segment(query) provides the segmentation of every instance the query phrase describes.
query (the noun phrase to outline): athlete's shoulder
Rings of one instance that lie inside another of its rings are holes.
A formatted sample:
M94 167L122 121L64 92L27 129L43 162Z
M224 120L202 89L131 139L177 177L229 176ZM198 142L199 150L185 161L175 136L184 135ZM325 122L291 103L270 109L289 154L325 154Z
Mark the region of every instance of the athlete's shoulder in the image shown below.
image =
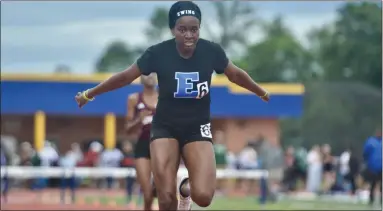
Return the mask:
M208 40L202 39L200 39L201 45L200 43L201 48L201 52L208 53L209 57L207 57L212 59L215 72L219 74L222 74L228 65L229 61L226 54L225 50L222 48L220 44Z
M160 43L153 45L146 49L144 53L137 59L137 65L143 75L148 75L153 72L156 72L158 69L158 64L162 59L164 55L166 56L170 50L170 45L171 47L172 40L167 40Z

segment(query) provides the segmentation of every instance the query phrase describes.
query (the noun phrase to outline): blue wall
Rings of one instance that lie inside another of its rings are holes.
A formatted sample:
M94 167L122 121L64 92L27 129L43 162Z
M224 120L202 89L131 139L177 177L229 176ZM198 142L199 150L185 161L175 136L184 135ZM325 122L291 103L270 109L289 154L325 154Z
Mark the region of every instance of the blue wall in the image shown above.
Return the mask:
M96 100L86 105L83 109L79 109L74 99L76 93L96 85L96 83L72 82L23 81L1 81L1 114L32 114L39 110L45 111L47 114L72 115L103 115L108 112L113 112L119 115L125 115L126 109L127 96L131 93L141 90L141 85L135 84L98 96ZM246 94L231 93L226 86L213 86L211 89L212 102L211 107L213 117L286 117L284 116L296 117L302 115L303 97L301 94L273 94L270 102L267 104L254 95Z

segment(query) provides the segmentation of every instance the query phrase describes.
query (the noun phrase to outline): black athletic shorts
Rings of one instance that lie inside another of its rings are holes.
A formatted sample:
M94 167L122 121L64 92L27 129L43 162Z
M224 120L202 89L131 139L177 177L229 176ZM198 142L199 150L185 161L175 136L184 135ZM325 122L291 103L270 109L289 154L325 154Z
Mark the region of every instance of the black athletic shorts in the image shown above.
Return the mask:
M186 144L197 141L207 141L212 142L212 138L211 127L210 123L200 124L165 124L161 122L157 121L152 123L151 134L151 141L162 138L172 138L176 139L179 143L180 149L182 149Z
M146 158L150 159L150 140L138 140L136 144L135 143L134 156L137 160L137 158Z

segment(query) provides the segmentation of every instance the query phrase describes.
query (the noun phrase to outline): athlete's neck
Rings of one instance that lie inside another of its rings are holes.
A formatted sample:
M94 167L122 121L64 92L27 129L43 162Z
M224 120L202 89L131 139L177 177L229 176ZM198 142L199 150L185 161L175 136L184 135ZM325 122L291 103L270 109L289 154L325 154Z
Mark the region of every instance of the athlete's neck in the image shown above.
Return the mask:
M176 44L176 48L179 54L182 58L187 59L191 58L193 54L195 49L185 49L180 46L181 45Z

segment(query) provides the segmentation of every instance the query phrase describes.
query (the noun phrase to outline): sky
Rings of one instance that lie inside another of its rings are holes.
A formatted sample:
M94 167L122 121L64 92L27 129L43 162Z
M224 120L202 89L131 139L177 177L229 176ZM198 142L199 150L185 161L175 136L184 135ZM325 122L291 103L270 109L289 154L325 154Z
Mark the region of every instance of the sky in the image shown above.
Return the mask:
M59 2L29 1L1 1L1 71L10 73L52 73L58 64L64 64L71 67L73 73L86 74L94 72L94 64L109 43L116 40L123 40L129 45L144 45L146 41L143 32L148 25L148 20L153 10L158 6L169 8L174 1L144 1L140 2L136 1L63 1ZM265 20L270 20L278 14L283 15L285 22L302 43L306 43L305 36L309 30L322 26L336 19L336 9L343 3L339 1L285 2L278 1L260 2L254 2L250 3L255 8L259 17ZM209 23L212 29L218 29L213 9L210 2L204 1L196 1L203 13L203 23ZM252 31L248 34L250 41L255 42L261 38L260 32ZM204 36L203 28L200 36Z

